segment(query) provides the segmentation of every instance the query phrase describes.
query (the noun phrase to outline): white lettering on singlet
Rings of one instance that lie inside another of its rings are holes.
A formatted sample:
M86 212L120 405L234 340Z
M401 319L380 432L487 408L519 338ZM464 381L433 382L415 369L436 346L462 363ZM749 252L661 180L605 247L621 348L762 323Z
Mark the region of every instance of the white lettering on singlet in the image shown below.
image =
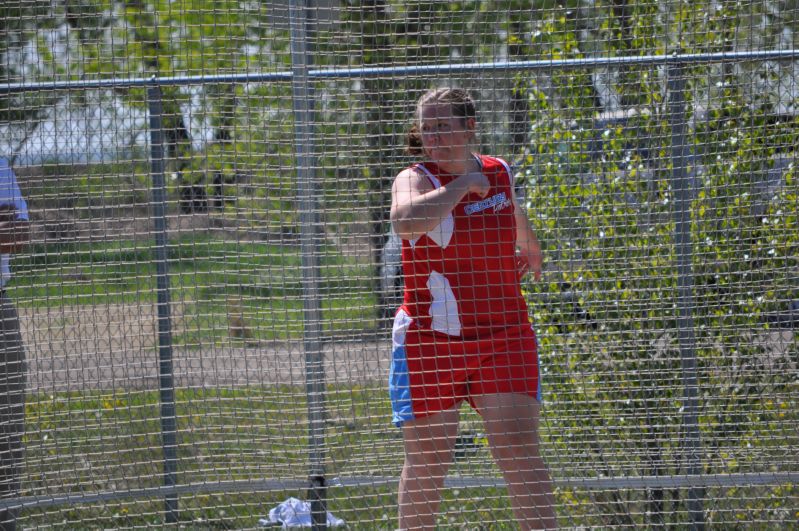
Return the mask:
M502 192L489 198L467 205L464 210L467 215L471 215L491 208L496 212L510 206L511 202L508 200L505 192Z

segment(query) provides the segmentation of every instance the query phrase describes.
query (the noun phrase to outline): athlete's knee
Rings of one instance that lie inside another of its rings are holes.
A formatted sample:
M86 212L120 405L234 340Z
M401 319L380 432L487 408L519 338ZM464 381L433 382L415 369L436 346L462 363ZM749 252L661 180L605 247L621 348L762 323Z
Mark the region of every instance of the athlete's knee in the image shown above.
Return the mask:
M538 457L540 453L536 435L534 432L518 432L496 435L490 438L491 451L495 459L504 459L508 460L534 458Z

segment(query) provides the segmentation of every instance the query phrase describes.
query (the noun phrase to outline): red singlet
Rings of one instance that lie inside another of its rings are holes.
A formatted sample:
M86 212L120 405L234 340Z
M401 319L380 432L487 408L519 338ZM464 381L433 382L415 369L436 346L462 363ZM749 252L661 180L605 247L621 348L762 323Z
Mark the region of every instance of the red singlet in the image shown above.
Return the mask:
M476 395L509 392L518 392L538 397L538 363L535 335L529 321L526 304L520 289L516 257L516 224L514 215L512 174L506 162L497 158L482 156L478 159L491 187L484 199L472 193L466 195L437 227L413 241L402 240L402 263L405 282L404 302L395 316L393 335L393 352L389 387L395 425L440 412ZM446 185L457 177L443 172L433 162L413 166L425 174L435 188Z

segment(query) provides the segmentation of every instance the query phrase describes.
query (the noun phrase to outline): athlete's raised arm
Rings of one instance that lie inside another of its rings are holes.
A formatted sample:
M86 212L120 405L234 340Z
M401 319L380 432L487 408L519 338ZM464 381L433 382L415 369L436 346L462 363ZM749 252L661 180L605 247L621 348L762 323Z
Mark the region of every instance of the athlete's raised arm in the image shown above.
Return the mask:
M392 187L392 202L390 218L395 234L406 240L413 240L436 227L451 213L454 208L467 193L474 192L483 197L489 192L489 182L481 172L472 172L461 176L444 186L435 188L428 178L420 169L408 168L398 174Z

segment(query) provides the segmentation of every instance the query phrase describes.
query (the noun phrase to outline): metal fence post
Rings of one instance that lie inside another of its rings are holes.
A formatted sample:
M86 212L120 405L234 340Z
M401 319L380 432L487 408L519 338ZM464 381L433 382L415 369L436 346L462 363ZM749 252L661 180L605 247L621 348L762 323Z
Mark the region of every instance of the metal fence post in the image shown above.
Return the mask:
M297 196L300 218L301 254L304 309L304 345L306 369L306 387L308 415L309 459L309 495L314 529L325 529L327 522L325 467L325 381L321 335L322 320L320 298L320 218L316 199L318 195L314 172L313 88L309 76L309 64L311 60L308 47L308 32L310 13L307 0L291 0L290 5L290 28L292 67L292 87L297 177Z
M147 87L147 96L149 111L152 190L151 197L151 213L154 225L157 296L159 367L160 412L163 457L163 484L166 489L173 491L177 484L176 423L173 366L172 335L168 270L165 173L164 159L163 110L161 87L155 81ZM178 519L178 503L176 494L166 494L165 499L165 515L168 523L176 523Z
M694 196L694 185L687 171L689 157L686 135L685 68L682 63L673 63L667 68L668 92L668 112L671 135L672 185L675 197L674 211L678 309L677 324L680 350L683 391L683 431L682 447L687 475L696 476L702 474L701 449L698 415L699 410L696 347L692 309L694 305L694 281L692 264L691 203ZM697 485L688 488L688 509L693 529L704 529L703 499L705 490Z

